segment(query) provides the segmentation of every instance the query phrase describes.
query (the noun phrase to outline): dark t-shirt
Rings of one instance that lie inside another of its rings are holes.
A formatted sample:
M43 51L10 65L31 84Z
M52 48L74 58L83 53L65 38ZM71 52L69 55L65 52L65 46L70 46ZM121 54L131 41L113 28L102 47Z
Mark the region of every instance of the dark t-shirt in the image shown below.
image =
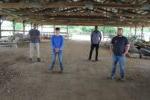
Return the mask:
M111 43L113 46L113 51L114 55L118 56L122 56L122 55L125 51L126 45L129 44L128 39L125 37L123 36L119 37L121 36L117 36L113 38L111 42Z
M95 30L95 31L92 32L91 37L91 43L94 44L99 44L101 41L101 33L100 32Z
M31 43L39 43L40 41L40 32L36 29L32 29L29 31L30 39Z

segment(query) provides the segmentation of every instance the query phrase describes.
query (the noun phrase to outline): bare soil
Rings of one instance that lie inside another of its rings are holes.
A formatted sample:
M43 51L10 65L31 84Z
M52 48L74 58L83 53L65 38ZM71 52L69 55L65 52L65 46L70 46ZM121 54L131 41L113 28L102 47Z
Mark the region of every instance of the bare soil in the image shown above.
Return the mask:
M87 60L89 52L90 47L90 43L86 42L72 41L66 40L65 43L64 58L63 60L65 68L64 73L60 74L61 73L53 73L47 70L50 63L50 52L49 43L41 43L41 56L42 62L30 62L28 59L29 52L28 54L29 48L27 47L17 48L0 48L0 100L150 100L150 60L146 59L142 59L128 58L126 68L126 81L118 81L119 75L119 71L116 80L111 80L107 78L110 76L112 60L111 61L111 56L107 49L100 48L99 53L99 61L97 62ZM58 63L55 67L55 70L59 70L59 66Z

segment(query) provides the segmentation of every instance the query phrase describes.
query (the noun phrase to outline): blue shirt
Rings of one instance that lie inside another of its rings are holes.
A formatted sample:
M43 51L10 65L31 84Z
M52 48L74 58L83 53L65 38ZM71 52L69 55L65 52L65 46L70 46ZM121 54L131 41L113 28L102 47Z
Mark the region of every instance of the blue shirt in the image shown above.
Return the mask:
M59 50L63 50L64 44L64 39L62 35L52 35L51 40L51 45L52 49L59 48Z
M95 30L95 31L92 32L91 37L91 43L94 44L99 44L101 40L101 33L100 32Z
M112 39L111 43L113 46L113 51L114 55L118 56L122 56L125 51L127 44L129 44L128 39L126 37L122 36L116 36Z
M40 41L40 32L36 29L31 29L29 32L30 38L30 42L33 43L39 43Z

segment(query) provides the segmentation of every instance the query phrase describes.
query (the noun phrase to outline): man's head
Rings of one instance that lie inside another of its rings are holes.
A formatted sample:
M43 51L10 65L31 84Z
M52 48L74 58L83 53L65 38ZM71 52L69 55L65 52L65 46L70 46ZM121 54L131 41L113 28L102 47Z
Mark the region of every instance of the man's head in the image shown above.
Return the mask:
M98 30L98 26L95 26L95 30L97 31Z
M56 28L55 29L55 34L58 35L59 35L60 31L60 28L58 27Z
M117 30L117 34L118 36L122 36L123 34L123 28L118 28Z
M33 24L33 28L36 29L37 27L37 25L35 24Z

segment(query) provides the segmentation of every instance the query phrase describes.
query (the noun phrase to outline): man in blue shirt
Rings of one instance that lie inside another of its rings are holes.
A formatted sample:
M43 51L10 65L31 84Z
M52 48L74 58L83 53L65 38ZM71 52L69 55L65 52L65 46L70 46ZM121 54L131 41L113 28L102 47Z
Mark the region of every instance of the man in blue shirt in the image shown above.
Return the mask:
M122 28L118 28L117 31L117 36L114 37L111 42L111 49L110 47L112 54L113 52L113 63L112 68L111 79L114 79L115 77L115 75L117 63L119 63L120 71L121 80L124 80L125 76L125 57L128 52L129 48L129 46L130 46L127 38L123 36L123 30Z
M36 24L33 25L34 28L29 31L30 41L30 60L32 61L34 55L33 55L35 51L37 54L37 61L40 62L41 61L40 58L40 33L36 28Z
M101 34L98 30L98 26L95 26L95 30L92 32L91 37L91 47L89 56L89 60L91 60L92 54L95 47L96 54L95 57L95 61L98 61L98 53L99 45L101 41Z
M55 64L56 60L56 56L58 55L60 66L61 72L63 72L63 63L62 62L63 58L62 53L63 55L64 40L63 36L61 35L60 34L60 28L55 28L55 33L56 34L52 35L51 40L52 56L52 63L50 67L49 65L49 70L53 70L53 68Z

